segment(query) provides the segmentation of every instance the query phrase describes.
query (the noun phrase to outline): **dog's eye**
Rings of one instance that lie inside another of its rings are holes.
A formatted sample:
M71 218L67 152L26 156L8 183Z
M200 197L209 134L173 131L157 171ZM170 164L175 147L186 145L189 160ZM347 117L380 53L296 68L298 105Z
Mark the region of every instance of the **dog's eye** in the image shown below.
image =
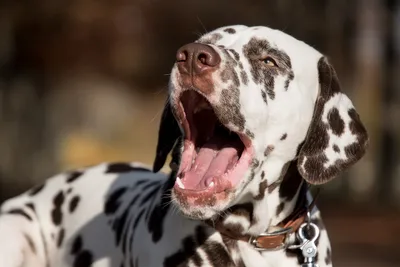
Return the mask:
M274 59L270 57L267 57L262 60L265 65L272 67L277 67L277 65Z

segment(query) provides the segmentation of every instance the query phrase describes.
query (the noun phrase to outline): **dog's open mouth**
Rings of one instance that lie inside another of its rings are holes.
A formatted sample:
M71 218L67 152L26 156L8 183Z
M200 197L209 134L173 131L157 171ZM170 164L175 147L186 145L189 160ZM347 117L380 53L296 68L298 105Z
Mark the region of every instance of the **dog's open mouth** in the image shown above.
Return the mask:
M178 111L185 134L184 149L182 155L181 162L175 186L180 190L195 192L214 192L216 193L231 189L238 184L248 168L251 162L252 157L250 141L246 136L232 132L219 121L210 103L202 96L193 90L183 92L180 98L180 107L178 107Z

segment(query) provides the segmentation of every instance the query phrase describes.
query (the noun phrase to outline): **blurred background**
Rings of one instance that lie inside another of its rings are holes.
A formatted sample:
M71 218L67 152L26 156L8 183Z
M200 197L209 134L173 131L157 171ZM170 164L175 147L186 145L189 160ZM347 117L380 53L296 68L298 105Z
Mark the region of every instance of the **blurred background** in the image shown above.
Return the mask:
M157 129L165 97L169 74L178 47L215 28L231 24L264 25L280 29L306 42L329 56L337 71L344 89L354 102L370 134L371 142L368 154L354 167L340 178L322 187L319 203L333 243L333 255L335 266L400 266L400 5L400 0L282 0L278 1L234 0L204 1L182 0L171 1L143 0L0 0L0 202L25 190L29 187L60 171L107 161L142 161L151 165L155 150Z

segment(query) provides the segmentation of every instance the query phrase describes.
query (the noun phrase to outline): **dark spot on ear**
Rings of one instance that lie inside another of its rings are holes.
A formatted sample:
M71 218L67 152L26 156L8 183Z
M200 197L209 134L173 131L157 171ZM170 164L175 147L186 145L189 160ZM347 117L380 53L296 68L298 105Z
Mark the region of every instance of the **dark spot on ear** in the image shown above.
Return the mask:
M58 248L60 248L63 242L65 234L65 229L63 228L61 228L59 232L57 240L57 244L56 244Z
M340 147L339 149L338 145L334 144L333 146L333 150L337 153L340 153Z
M274 146L272 145L268 145L264 152L264 156L266 157L274 150Z
M71 247L71 252L69 253L73 255L76 254L82 250L83 246L83 241L81 236L79 234L74 240Z
M344 133L345 124L339 113L338 109L337 108L333 108L329 111L328 116L328 120L330 127L335 135L340 136Z
M91 252L87 250L83 250L78 254L74 260L73 265L73 267L87 267L92 265L93 261L93 256Z
M259 184L259 191L258 195L257 195L253 198L258 201L263 199L265 195L265 192L268 186L268 184L267 180L265 180ZM263 171L262 174L264 173Z
M227 28L223 30L225 31L223 32L226 32L230 34L235 34L236 32L236 30L232 28Z
M123 173L135 171L141 171L150 172L150 170L146 168L140 167L134 167L129 164L125 163L115 163L108 165L106 172L107 173Z
M82 176L83 172L75 171L71 173L70 173L68 177L66 178L66 182L69 183L71 183L78 179L78 178Z
M62 212L61 208L63 203L65 199L63 191L59 191L59 193L54 197L53 202L53 208L51 212L51 214L52 222L57 226L61 224L63 215Z
M24 210L17 208L10 210L5 213L9 214L18 215L22 216L28 220L31 221L33 221L32 217L25 212Z
M71 213L75 211L80 201L80 197L78 196L74 196L71 200L69 204L69 212Z
M282 211L284 210L285 204L286 203L282 202L277 206L276 212L276 216L279 216Z
M281 136L280 140L282 141L286 139L287 137L287 133L285 133Z
M28 193L29 196L33 196L37 194L41 191L42 191L45 186L46 183L41 183L43 184L38 185L31 189Z
M24 233L24 238L25 238L27 242L29 247L34 254L36 254L36 248L34 243L30 236Z
M332 256L331 249L329 248L327 248L325 260L325 264L328 265L330 265L332 262Z

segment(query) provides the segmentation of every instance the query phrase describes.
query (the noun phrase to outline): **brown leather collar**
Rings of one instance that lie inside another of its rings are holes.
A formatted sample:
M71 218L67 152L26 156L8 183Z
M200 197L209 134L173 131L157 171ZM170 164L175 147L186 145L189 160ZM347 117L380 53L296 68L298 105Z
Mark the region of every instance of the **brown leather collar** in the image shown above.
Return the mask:
M259 236L241 235L234 235L233 233L225 231L224 229L216 229L224 236L230 239L239 240L247 242L251 244L258 250L273 250L282 249L287 247L287 238L289 234L295 233L306 220L307 218L307 213L312 210L315 204L318 194L314 197L313 201L308 205L307 196L308 186L304 183L303 183L300 190L298 200L295 207L293 212L289 216L275 227L279 230L273 232L260 234Z

